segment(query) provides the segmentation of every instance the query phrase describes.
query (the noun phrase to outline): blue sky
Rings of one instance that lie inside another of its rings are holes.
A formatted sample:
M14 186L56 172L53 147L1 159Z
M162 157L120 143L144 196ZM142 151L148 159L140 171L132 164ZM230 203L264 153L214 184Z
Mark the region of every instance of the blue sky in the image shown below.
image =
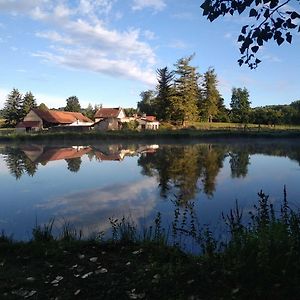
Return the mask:
M225 100L225 104L229 106L232 87L248 87L252 106L287 103L300 99L299 79L300 75L300 34L294 36L293 44L278 46L272 42L263 47L259 52L259 56L263 61L256 70L250 70L247 66L239 67L237 63L239 52L236 40L241 28L248 19L242 16L226 17L211 23L204 18L200 9L201 0L71 0L0 0L0 108L2 108L8 92L15 87L23 93L30 90L36 96L38 104L43 102L51 108L65 106L67 96L77 95L83 108L89 104L101 104L105 107L119 106L126 107L135 107L141 91L155 87L156 81L155 69L167 66L172 69L174 64L178 59L195 53L192 65L199 67L199 73L205 72L210 66L214 67L218 76L220 91Z

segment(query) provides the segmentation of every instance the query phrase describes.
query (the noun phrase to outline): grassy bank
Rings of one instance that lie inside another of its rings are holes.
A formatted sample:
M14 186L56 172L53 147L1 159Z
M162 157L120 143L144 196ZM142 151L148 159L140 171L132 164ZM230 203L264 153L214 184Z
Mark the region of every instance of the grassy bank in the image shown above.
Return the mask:
M0 141L31 141L64 140L76 140L80 141L99 140L111 140L115 139L124 140L138 140L142 139L155 140L178 139L187 139L194 138L192 139L211 138L225 138L229 137L236 138L242 137L251 138L255 138L259 137L266 138L295 138L300 137L300 129L287 129L283 130L279 129L262 129L258 130L238 129L212 129L208 130L204 129L194 129L188 128L186 129L166 130L150 131L145 131L141 132L135 131L112 131L102 132L92 131L83 133L77 132L44 132L21 134L12 133L0 134Z
M24 298L41 299L300 299L300 214L290 209L284 193L284 199L277 212L269 201L268 196L260 192L258 203L251 212L249 224L245 224L241 210L238 206L223 216L224 226L228 232L227 238L220 240L215 238L209 228L184 230L181 226L175 228L179 233L192 236L201 249L201 254L195 255L185 253L175 244L166 243L167 238L160 228L159 218L155 220L155 226L141 235L137 234L136 228L125 220L112 222L113 235L111 239L106 241L99 239L81 240L80 236L65 228L59 238L53 238L51 231L51 225L35 228L31 242L14 242L3 235L0 239L0 299L20 299Z

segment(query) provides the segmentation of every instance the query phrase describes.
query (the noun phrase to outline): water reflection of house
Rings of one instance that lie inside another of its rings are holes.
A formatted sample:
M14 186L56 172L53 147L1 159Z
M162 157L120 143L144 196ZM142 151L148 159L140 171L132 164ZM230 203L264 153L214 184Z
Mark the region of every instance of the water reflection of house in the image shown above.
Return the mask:
M76 112L69 112L53 110L47 110L33 109L24 117L23 121L17 124L16 129L18 131L35 131L50 128L54 130L62 130L66 128L69 130L89 130L92 125L93 125L93 121L86 117L80 113Z
M32 145L34 146L29 146L22 148L23 151L30 160L36 163L40 163L45 164L51 161L78 158L88 153L92 150L90 147L79 147L57 148L46 148L46 149L42 146L38 146Z
M136 153L137 152L127 149L123 149L119 151L112 153L108 153L102 152L98 150L95 150L95 156L98 160L103 161L122 161L125 157L126 156L130 156Z

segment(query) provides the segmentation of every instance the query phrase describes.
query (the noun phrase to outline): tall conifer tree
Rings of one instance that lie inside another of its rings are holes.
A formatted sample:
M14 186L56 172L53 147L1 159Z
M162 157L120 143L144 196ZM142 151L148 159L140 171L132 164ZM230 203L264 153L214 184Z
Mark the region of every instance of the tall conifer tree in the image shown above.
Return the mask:
M21 119L21 112L22 96L18 90L14 88L8 96L5 103L3 111L3 115L5 119L5 125L9 127L14 127Z
M184 125L189 121L194 121L198 119L198 108L197 104L198 98L198 83L199 75L196 70L196 67L191 66L190 63L194 56L195 55L191 55L191 56L184 58L179 59L175 65L176 68L175 73L178 76L175 80L175 93L172 98L170 110L171 118L176 121L180 121Z
M208 122L212 122L213 118L218 114L221 96L217 88L217 76L214 69L213 68L209 68L204 74L203 78L202 89L202 96L200 100L201 101L199 104L202 118L208 121Z
M31 92L27 92L23 98L22 102L21 113L21 117L22 119L28 114L30 110L37 107L36 101L35 98Z
M170 109L173 93L174 95L174 89L173 85L174 73L173 71L169 71L167 67L160 69L157 70L157 78L158 82L157 89L157 115L158 119L165 120L170 120Z

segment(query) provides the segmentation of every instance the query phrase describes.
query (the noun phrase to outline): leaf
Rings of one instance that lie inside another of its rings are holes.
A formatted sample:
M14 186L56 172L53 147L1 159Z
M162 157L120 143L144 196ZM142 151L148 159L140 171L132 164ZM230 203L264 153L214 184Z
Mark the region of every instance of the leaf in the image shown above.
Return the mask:
M239 59L238 62L239 66L242 66L243 62L244 63L243 59Z
M253 8L250 10L249 17L254 17L258 15L257 11Z
M284 42L284 38L280 37L278 37L277 40L276 40L278 45L280 45Z
M245 39L246 38L242 35L239 35L238 40L238 42L244 41Z
M280 0L271 0L270 4L270 8L272 9L276 7L278 5L279 1Z
M257 58L256 57L255 64L258 64L262 61L260 60Z
M269 19L270 14L269 9L266 9L266 10L263 16L267 19L268 17Z
M252 47L251 48L252 52L256 53L258 51L259 47L260 46L254 46Z
M246 30L249 25L245 25L244 27L243 25L241 32L242 34L246 34Z
M263 44L263 39L261 38L257 38L257 42L258 46L262 46Z
M291 45L292 39L292 35L288 32L286 35L286 41L290 43Z
M300 16L297 12L293 11L291 14L291 19L293 19L300 18Z

